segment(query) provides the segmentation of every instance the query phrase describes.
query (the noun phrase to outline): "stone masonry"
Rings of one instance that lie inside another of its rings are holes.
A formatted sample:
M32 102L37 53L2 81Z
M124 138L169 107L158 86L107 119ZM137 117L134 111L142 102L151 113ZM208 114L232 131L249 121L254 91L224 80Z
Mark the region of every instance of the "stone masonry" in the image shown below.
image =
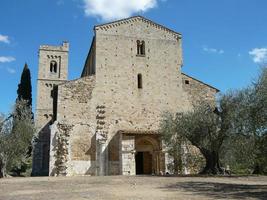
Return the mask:
M38 141L34 151L33 174L49 173L49 175L114 175L159 174L169 172L167 165L171 160L165 151L158 131L162 114L167 111L172 113L185 112L193 108L196 99L214 101L217 89L182 73L182 38L180 34L147 19L138 16L100 25L94 27L95 34L80 78L72 81L67 81L68 44L64 42L62 47L41 46L39 56L39 70L36 117L36 125L40 131ZM55 72L49 72L54 66L54 61L60 69ZM49 90L46 84L52 84L53 92ZM67 132L61 127L69 127ZM63 151L65 155L58 156ZM64 169L61 174L59 169ZM64 137L65 144L61 138Z
M56 99L57 85L66 81L68 74L68 59L69 45L67 42L63 42L62 46L52 46L44 45L40 46L39 53L39 68L37 84L37 100L35 118L35 125L38 133L37 138L35 142L33 163L33 168L32 175L48 175L49 156L50 150L50 126L53 122L55 117L54 112L56 112Z

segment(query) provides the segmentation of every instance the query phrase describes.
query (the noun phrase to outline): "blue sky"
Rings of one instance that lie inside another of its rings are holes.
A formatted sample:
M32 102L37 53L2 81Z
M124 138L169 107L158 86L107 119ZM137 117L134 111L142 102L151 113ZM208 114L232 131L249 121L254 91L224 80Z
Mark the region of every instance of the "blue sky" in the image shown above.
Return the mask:
M41 44L59 45L65 40L70 41L69 74L69 80L79 77L91 42L94 25L113 20L134 15L142 15L156 22L166 26L178 32L182 33L183 37L184 72L218 88L223 92L244 87L250 83L258 74L260 65L267 61L267 16L266 12L267 0L163 0L36 0L0 0L0 7L0 112L8 113L15 101L17 86L25 62L27 62L32 73L33 97L35 106L37 70L38 72L38 49Z

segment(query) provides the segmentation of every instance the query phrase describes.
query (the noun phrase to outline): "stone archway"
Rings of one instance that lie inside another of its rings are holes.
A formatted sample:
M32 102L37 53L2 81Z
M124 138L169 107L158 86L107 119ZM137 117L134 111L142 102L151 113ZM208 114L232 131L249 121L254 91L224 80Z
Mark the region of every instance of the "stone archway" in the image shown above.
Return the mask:
M154 138L151 136L136 136L135 141L135 160L136 174L157 174L158 172L159 165L158 160L158 153L160 149L159 141L158 141Z

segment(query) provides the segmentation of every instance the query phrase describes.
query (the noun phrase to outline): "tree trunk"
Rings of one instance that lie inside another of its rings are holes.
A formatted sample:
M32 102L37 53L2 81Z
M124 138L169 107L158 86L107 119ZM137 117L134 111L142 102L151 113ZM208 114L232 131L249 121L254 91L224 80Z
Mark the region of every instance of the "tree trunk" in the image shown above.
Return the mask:
M4 178L6 176L5 169L5 164L2 160L1 158L0 160L0 178Z
M220 165L219 158L219 153L215 151L210 151L205 149L201 149L201 151L203 155L204 156L206 161L206 165L202 171L201 170L200 174L222 174L223 172L223 171Z
M263 174L263 167L259 165L261 164L257 163L254 168L253 173L254 174L258 174L256 175Z
M2 169L0 165L0 178L3 178L4 176L3 170Z

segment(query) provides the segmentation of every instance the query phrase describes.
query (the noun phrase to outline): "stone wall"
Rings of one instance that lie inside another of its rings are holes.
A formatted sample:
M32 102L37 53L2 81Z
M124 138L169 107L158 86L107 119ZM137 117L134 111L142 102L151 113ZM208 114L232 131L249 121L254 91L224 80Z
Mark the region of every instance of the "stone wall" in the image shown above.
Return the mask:
M135 136L124 136L119 132L140 133L157 133L163 112L168 111L172 113L185 112L193 108L192 103L196 95L202 98L214 100L216 89L181 73L182 60L181 35L142 18L138 17L124 21L95 27L95 37L92 48L95 55L95 76L89 76L93 57L89 55L83 73L84 77L58 86L57 122L61 124L73 125L69 139L67 169L67 175L84 174L100 175L115 174L135 174ZM56 140L57 128L54 123L51 139L50 168L52 171L55 163L53 152ZM157 166L164 172L165 157L160 148L157 153ZM145 55L137 55L137 40L145 41ZM138 88L138 74L142 75L142 88ZM184 85L185 79L189 79L191 85Z
M136 174L135 169L135 136L130 136L122 135L121 142L120 154L121 156L120 160L121 170L121 174L124 175L134 175Z
M187 95L191 104L192 104L195 106L199 105L202 102L208 102L212 104L215 104L216 100L216 95L219 90L190 76L183 73L182 72L182 76L183 90Z
M54 118L53 113L53 108L55 92L55 87L59 84L63 83L67 80L68 72L68 57L69 45L66 41L60 46L56 46L44 45L40 46L39 51L39 66L38 70L37 91L35 121L35 125L37 132L37 139L33 151L33 166L32 175L47 175L49 163L48 163L50 140L50 126L52 123ZM50 67L50 62L57 62L57 67L56 72L51 72Z
M95 36L92 41L91 47L90 47L88 55L86 59L84 67L82 72L81 77L93 75L95 74L95 69L96 71L95 64L96 60L95 59L95 47L96 43L95 40Z
M69 152L67 164L67 175L84 174L94 174L95 157L96 153L95 126L95 107L93 107L91 103L93 92L95 85L95 76L86 77L65 83L58 86L58 101L57 108L58 112L57 117L57 123L72 125L74 125L70 133L69 142ZM57 127L54 127L51 136L51 149L53 150L56 144L56 135L58 132ZM54 167L55 160L54 156L54 152L51 152L50 155L50 172L52 172Z
M175 112L179 110L187 110L190 104L183 98L181 69L182 61L181 39L178 39L168 32L156 28L151 25L146 23L141 20L138 20L104 30L96 29L96 92L101 103L107 107L106 118L109 127L110 125L109 133L112 139L115 132L119 129L144 130L157 130L162 112L167 111ZM146 43L146 56L138 56L136 50L136 40L144 40ZM137 75L142 74L142 89L138 89L137 84ZM117 130L111 134L112 129Z
M158 130L162 113L166 111L174 112L190 110L190 104L182 89L182 80L181 71L182 59L181 38L171 32L161 29L140 19L136 20L114 26L102 27L96 27L96 80L95 97L101 105L105 105L106 109L105 119L108 132L106 147L113 139L119 130L139 131L141 132ZM144 56L137 55L137 40L145 41L146 52ZM137 78L138 74L142 74L142 89L138 88ZM106 159L113 163L112 159L106 157ZM111 162L108 167L114 168ZM126 172L127 170L120 169Z

